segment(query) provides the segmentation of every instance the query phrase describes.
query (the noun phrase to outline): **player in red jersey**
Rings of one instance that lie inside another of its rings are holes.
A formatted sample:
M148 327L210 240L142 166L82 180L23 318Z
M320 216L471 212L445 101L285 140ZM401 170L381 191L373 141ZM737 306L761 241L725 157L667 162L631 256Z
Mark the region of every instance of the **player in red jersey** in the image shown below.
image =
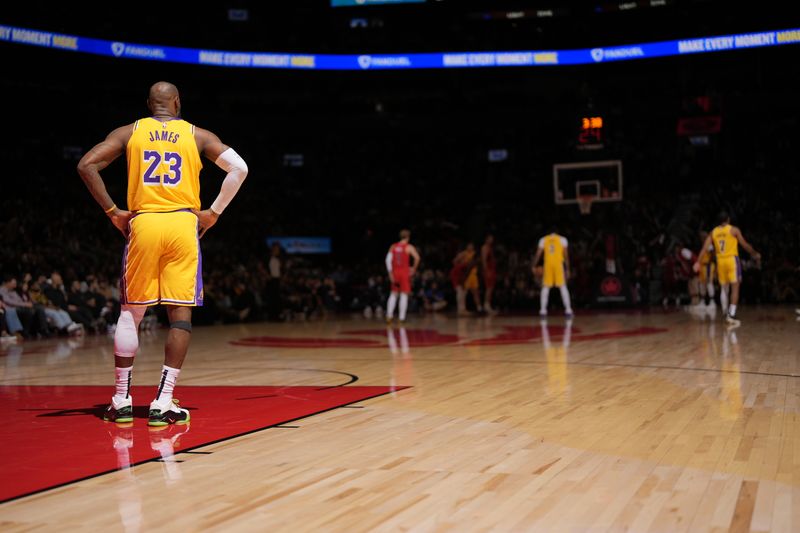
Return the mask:
M400 240L391 246L385 260L391 284L391 291L388 301L386 319L388 323L392 322L399 295L399 322L405 322L408 303L408 295L411 291L411 279L415 273L420 262L420 257L415 247L409 243L410 239L410 231L404 228L400 233ZM410 257L414 259L413 265L410 261Z

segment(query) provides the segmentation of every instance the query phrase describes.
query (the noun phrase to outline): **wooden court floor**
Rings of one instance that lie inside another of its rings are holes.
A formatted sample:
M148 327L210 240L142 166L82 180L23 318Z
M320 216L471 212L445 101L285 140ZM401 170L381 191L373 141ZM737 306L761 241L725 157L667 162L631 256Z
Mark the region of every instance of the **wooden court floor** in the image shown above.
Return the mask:
M580 314L570 323L556 315L543 324L534 316L455 319L451 316L414 318L402 328L362 319L196 328L176 394L201 386L346 388L360 386L387 387L381 395L183 452L175 438L176 453L0 503L0 527L3 531L76 530L111 531L593 531L800 531L800 324L788 308L744 309L742 327L728 332L721 320L678 312ZM106 385L112 395L112 341L104 336L82 340L39 341L3 347L0 358L0 387L20 392L36 386ZM143 334L133 384L155 386L160 370L165 330ZM69 435L37 440L52 454L67 454ZM111 430L97 455L118 453L120 437ZM192 411L193 423L202 425L204 408ZM83 418L83 423L109 425L99 419ZM147 405L151 398L139 396L135 404ZM129 446L151 447L140 439ZM15 482L0 474L1 484Z

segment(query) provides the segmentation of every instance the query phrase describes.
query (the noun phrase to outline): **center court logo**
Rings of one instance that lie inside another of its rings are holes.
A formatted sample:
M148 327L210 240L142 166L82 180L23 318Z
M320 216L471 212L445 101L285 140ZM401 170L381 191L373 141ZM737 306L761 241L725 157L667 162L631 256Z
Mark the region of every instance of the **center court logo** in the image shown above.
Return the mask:
M371 56L367 55L362 55L357 58L359 66L363 69L367 69L370 67L372 60Z
M595 48L590 51L591 56L592 58L595 62L599 62L603 60L604 56L604 50L601 48Z
M113 42L111 46L111 48L112 52L115 57L120 57L124 52L125 48L125 44L121 42Z

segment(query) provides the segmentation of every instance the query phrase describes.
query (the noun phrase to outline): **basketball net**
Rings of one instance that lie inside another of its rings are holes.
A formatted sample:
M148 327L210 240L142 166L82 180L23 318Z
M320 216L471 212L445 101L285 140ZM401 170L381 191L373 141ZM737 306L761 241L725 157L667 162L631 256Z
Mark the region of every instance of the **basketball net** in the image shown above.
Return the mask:
M590 214L592 205L594 198L593 196L581 195L577 198L580 211L581 215L586 215Z

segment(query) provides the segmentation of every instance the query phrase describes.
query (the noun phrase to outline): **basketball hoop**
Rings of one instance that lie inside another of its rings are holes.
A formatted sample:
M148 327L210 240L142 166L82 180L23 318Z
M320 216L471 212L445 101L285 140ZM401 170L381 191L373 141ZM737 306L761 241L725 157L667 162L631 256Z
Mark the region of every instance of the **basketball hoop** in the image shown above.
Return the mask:
M577 198L580 211L581 215L586 215L590 214L593 201L594 201L595 197L590 195L579 195Z

